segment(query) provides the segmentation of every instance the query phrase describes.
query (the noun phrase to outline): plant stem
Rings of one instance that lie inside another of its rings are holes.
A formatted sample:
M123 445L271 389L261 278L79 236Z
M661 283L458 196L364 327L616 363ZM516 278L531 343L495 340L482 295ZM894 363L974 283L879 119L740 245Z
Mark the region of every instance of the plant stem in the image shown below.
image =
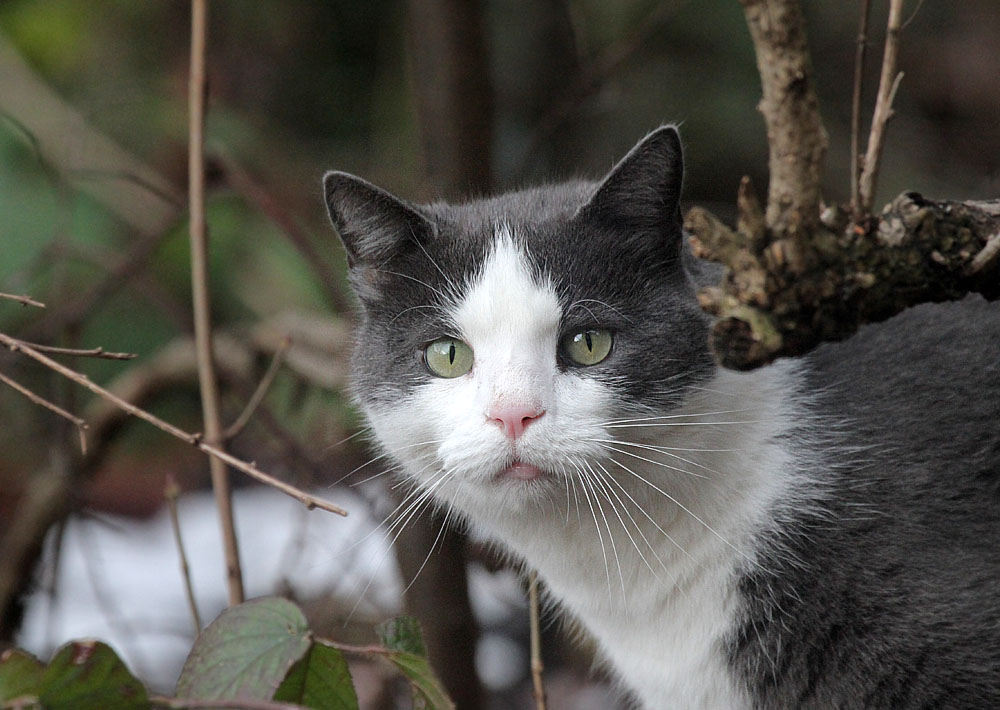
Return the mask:
M222 430L218 387L213 360L207 245L207 228L205 214L205 178L204 145L205 105L207 89L205 66L208 0L192 0L191 58L189 92L189 193L191 268L195 335L205 439L209 445L222 446ZM218 457L210 459L211 478L222 529L229 602L233 606L244 601L244 594L238 547L232 509L231 491L226 467Z
M536 710L546 710L546 699L542 676L544 668L541 651L541 644L537 574L533 569L529 574L529 601L531 670L533 682L533 693L536 705Z

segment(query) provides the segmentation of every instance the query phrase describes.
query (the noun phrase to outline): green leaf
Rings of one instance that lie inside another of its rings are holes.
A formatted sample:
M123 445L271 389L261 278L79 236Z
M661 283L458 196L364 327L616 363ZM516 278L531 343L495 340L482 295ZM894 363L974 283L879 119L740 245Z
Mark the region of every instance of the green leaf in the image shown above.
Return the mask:
M385 647L395 651L401 651L426 657L426 650L418 621L414 617L406 616L400 616L384 621L375 628L380 640Z
M249 601L226 610L199 635L182 669L176 690L178 697L211 700L243 698L247 699L270 700L294 664L304 656L310 648L311 638L304 616L298 607L289 601L274 596Z
M319 642L313 642L308 652L291 669L273 699L277 701L297 703L313 710L358 710L358 701L346 661L339 650Z
M385 621L375 628L382 643L390 652L385 655L410 682L415 707L431 710L453 710L454 706L429 664L419 624L414 617L402 616Z
M386 656L410 682L414 700L414 706L426 708L430 710L454 710L454 706L440 682L434 674L426 657L411 653L399 651L391 651Z
M18 697L28 695L37 695L44 671L44 665L30 654L18 649L9 649L0 654L0 703Z
M43 673L37 693L42 706L47 710L149 710L150 706L145 687L132 674L111 648L102 642L88 640L71 642L59 649Z

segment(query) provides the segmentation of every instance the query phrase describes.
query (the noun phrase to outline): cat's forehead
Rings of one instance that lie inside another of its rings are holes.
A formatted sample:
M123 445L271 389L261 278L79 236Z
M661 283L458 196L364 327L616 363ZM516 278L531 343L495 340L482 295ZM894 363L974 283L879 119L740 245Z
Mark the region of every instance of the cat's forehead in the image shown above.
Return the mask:
M494 230L494 239L489 253L479 270L475 272L461 290L460 300L455 304L454 319L462 333L471 340L512 340L529 332L540 337L557 329L562 312L558 296L551 281L535 267L509 225L499 223Z
M569 221L592 194L596 184L586 181L573 181L565 183L543 186L506 193L457 205L438 203L425 206L424 210L434 217L451 223L466 233L476 232L493 234L494 227L499 224L509 225L515 232L521 233L524 226Z

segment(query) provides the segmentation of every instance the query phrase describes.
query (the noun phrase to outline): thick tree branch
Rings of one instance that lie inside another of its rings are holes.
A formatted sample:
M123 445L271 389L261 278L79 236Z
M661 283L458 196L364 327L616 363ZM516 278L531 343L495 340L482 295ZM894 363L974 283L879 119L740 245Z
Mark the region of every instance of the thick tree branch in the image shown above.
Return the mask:
M822 342L845 339L865 323L880 321L918 303L959 299L973 291L995 300L1000 294L1000 202L935 202L912 192L901 194L877 216L868 216L892 101L900 75L896 70L902 1L891 0L881 84L866 158L850 214L842 208L828 207L820 213L819 175L826 143L811 82L803 16L798 0L742 0L755 48L764 94L760 107L767 124L770 153L770 186L765 218L762 223L751 185L744 179L737 201L739 215L735 232L698 207L689 212L686 222L696 254L728 266L722 285L699 293L701 306L718 317L712 332L712 347L723 366L741 370L756 368L780 357L804 354ZM858 42L865 34L866 1ZM861 88L855 77L855 104Z
M730 267L721 288L706 289L700 295L703 307L720 317L713 329L713 346L723 366L741 370L752 369L780 357L803 354L822 342L845 339L865 323L881 321L915 304L957 299L975 291L992 300L1000 298L1000 201L984 202L931 201L915 193L904 193L886 206L879 217L868 222L866 227L846 226L846 215L829 209L823 224L815 228L808 253L789 248L788 240L777 240L761 250L754 249L745 235L731 231L704 210L692 208L686 220L696 252L702 257L724 262Z
M797 240L808 236L817 223L819 214L821 169L827 146L827 136L820 117L806 39L805 20L798 0L741 0L753 42L764 95L759 106L767 127L770 177L766 215L767 228L774 239L792 238Z

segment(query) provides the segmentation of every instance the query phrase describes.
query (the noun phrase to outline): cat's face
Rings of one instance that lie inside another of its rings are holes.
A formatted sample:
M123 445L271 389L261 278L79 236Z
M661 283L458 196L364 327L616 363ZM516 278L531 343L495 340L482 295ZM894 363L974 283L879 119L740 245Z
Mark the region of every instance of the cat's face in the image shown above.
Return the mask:
M678 205L681 175L680 145L674 129L664 127L639 144L602 183L570 183L457 206L414 207L352 176L332 172L325 180L330 214L348 249L352 282L364 308L352 365L357 396L385 452L425 490L473 513L528 510L569 490L566 480L616 475L613 442L627 435L615 426L623 420L659 414L682 402L688 389L709 377L714 367L707 351L707 320L697 307L685 268Z

